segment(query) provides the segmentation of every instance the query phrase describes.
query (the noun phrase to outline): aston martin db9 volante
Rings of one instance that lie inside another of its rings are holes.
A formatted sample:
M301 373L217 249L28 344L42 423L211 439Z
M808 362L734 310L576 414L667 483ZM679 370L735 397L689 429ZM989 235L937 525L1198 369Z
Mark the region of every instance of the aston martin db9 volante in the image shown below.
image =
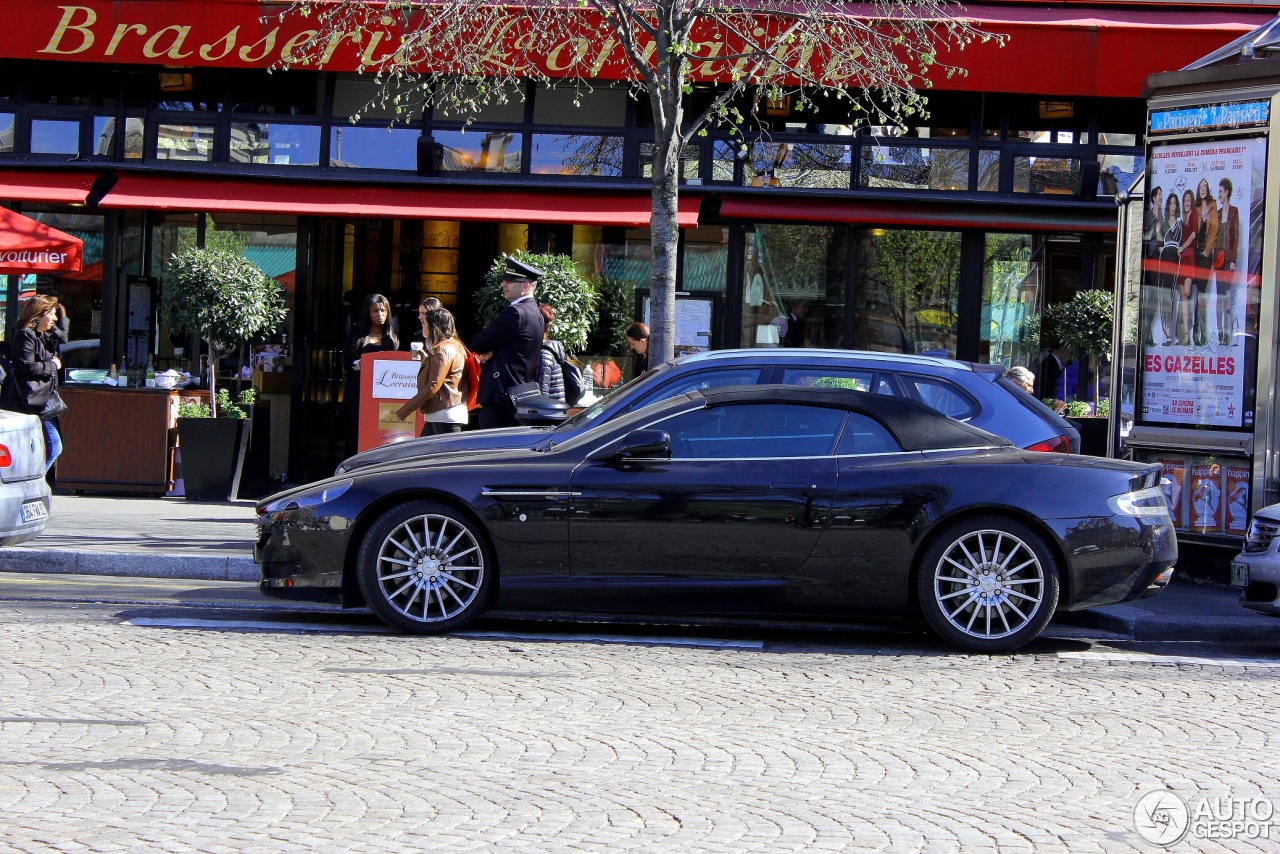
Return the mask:
M1030 451L908 400L841 389L766 385L687 392L603 423L557 443L554 432L535 447L435 455L370 466L273 496L258 505L259 539L255 550L265 594L285 598L337 598L347 607L365 606L402 631L437 633L459 628L487 609L644 617L834 619L921 615L936 634L966 649L993 653L1015 649L1039 635L1055 612L1121 602L1155 592L1169 581L1178 548L1155 465Z

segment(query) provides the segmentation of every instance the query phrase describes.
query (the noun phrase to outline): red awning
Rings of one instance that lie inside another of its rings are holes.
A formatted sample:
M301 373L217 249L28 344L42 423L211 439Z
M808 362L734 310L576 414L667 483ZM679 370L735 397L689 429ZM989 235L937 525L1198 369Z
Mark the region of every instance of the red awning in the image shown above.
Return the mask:
M1115 209L1089 210L1054 209L1043 206L979 206L940 202L919 203L849 199L757 197L730 196L722 199L719 216L727 218L772 221L881 225L934 229L980 228L1017 231L1114 233L1116 229Z
M0 274L22 274L40 272L75 272L81 269L83 245L81 240L5 208L0 207Z
M359 184L200 177L151 174L123 174L99 204L104 208L366 217L394 217L418 219L647 227L650 221L650 193L609 190L592 191L549 188L517 188L413 186L379 186ZM700 198L686 195L680 201L678 216L680 228L696 227Z
M44 171L40 170L2 170L0 174L0 200L9 201L42 202L77 204L84 203L97 177L97 173Z

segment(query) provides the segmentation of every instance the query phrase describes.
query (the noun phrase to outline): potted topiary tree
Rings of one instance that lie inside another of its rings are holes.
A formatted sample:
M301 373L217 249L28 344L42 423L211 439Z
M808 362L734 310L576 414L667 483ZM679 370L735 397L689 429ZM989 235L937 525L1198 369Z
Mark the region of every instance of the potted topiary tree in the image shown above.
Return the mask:
M231 251L195 247L174 255L168 266L162 303L164 318L174 330L194 333L207 342L210 358L208 382L210 404L181 406L178 421L179 444L182 450L185 497L192 500L227 500L235 496L249 434L246 408L253 403L252 391L241 393L238 405L231 402L229 393L216 389L216 371L220 353L276 328L284 319L286 311L282 288L253 263Z
M1101 369L1104 362L1108 361L1112 345L1114 306L1114 296L1110 292L1099 290L1084 290L1076 293L1070 301L1050 306L1045 310L1045 316L1055 327L1058 338L1067 349L1082 352L1089 356L1094 368L1093 398L1096 415L1090 416L1087 403L1079 401L1068 401L1068 410L1064 413L1078 422L1081 435L1081 452L1105 457L1106 451L1108 419L1103 413L1100 388Z
M507 305L501 293L500 284L507 257L513 257L543 270L545 275L538 279L534 297L537 302L549 304L557 313L552 337L562 342L569 353L583 353L587 345L588 335L597 319L596 296L593 284L579 274L572 260L568 256L518 252L498 257L488 271L485 285L476 295L477 319L483 328Z

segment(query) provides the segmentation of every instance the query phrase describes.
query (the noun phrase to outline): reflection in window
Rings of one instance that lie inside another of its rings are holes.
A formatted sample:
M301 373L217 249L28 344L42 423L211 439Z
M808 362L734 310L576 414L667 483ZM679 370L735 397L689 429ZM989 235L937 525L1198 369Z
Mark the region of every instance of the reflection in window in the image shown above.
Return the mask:
M114 156L115 137L117 125L115 117L97 116L94 119L94 154L106 157ZM143 155L145 126L143 118L126 118L125 150L124 155L125 159L141 159Z
M679 175L679 180L684 181L695 180L699 178L699 148L695 145L691 144L683 147L680 152ZM649 178L653 176L653 167L654 143L641 143L640 148L640 177Z
M851 146L840 144L769 142L757 142L751 146L745 178L749 186L773 186L807 188L848 189L850 185L851 167Z
M416 93L407 93L407 102L401 106L401 112L397 113L395 106L385 101L383 94L384 86L373 75L341 74L336 77L332 114L337 117L347 118L357 115L366 119L380 118L401 121L419 121L423 113L421 96Z
M32 154L58 154L79 155L79 136L80 126L78 121L32 119L30 149Z
M737 161L735 146L731 143L723 141L716 141L713 145L711 168L712 172L710 181L732 183L735 179L735 165Z
M863 187L960 191L969 189L970 150L912 146L891 146L875 144L863 148L861 162L861 183Z
M1000 188L1000 166L1001 160L999 151L992 149L981 149L979 153L978 183L977 190L983 192L998 192Z
M980 347L979 361L990 364L1000 364L1006 367L1023 366L1035 371L1039 348L1039 319L1043 290L1043 271L1041 262L1033 257L1033 244L1031 235L987 233L985 237Z
M728 252L728 228L716 226L705 226L685 230L681 263L682 275L681 290L703 292L724 292L726 288Z
M15 113L0 113L0 153L12 153L14 149Z
M558 174L578 176L622 176L624 138L616 136L599 136L584 134L534 134L532 138L531 171L538 174Z
M400 128L343 126L331 128L330 166L341 167L417 171L417 141L420 135L418 130Z
M467 132L436 129L433 133L435 167L438 172L465 172L520 173L522 160L522 134L503 131L472 130Z
M231 126L229 155L232 163L291 165L318 165L321 128L315 125L271 124L264 122L233 122Z
M215 129L213 125L184 125L163 123L159 125L157 131L156 156L157 160L180 160L209 162L213 160L214 138Z
M760 224L747 238L744 261L744 300L741 339L743 346L840 347L844 320L844 301L847 251L846 230L836 227Z
M822 456L832 454L836 437L845 422L845 410L790 404L761 404L713 407L684 413L652 425L670 433L672 459L771 459Z
M1013 192L1037 194L1072 195L1076 194L1079 186L1081 160L1072 158L1050 157L1013 157Z
M916 353L939 351L954 357L956 350L957 311L961 242L959 233L899 229L891 230L871 229L859 233L859 257L865 260L858 268L858 280L855 286L861 311L856 318L854 344L856 348L893 352Z
M567 81L557 88L550 88L540 85L534 95L533 123L544 125L565 125L573 127L624 127L626 117L627 95L625 88L575 86Z
M1145 169L1145 158L1139 155L1107 153L1099 153L1098 158L1100 168L1097 191L1100 196L1113 196L1128 189Z

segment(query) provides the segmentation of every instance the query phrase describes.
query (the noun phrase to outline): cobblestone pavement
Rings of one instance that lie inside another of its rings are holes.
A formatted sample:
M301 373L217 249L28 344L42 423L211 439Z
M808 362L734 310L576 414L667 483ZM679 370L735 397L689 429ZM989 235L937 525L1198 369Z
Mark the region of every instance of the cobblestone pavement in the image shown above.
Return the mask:
M315 615L269 629L180 627L155 609L0 602L0 850L13 851L707 851L1152 851L1133 830L1132 811L1140 793L1166 787L1185 795L1280 798L1280 755L1274 711L1280 704L1280 670L1264 661L1199 664L1130 650L1108 660L1083 640L1040 641L1026 654L995 658L957 654L923 639L871 634L836 643L821 635L723 647L477 635L421 639L374 632L369 621L343 633L290 630ZM1174 850L1275 850L1275 840L1187 840Z

